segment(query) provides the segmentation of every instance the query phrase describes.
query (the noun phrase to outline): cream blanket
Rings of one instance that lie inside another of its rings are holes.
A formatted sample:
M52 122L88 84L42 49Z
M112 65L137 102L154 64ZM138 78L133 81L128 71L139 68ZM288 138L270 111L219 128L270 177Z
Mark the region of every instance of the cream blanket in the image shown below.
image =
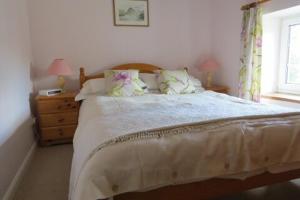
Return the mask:
M204 92L199 94L171 96L165 95L148 95L139 97L119 98L100 96L93 96L84 101L81 107L79 125L74 138L74 152L71 176L70 195L70 200L89 200L102 199L126 192L146 190L167 185L185 183L217 177L232 175L250 172L261 172L270 171L271 167L300 162L300 114L288 109L249 102L237 98L211 92Z

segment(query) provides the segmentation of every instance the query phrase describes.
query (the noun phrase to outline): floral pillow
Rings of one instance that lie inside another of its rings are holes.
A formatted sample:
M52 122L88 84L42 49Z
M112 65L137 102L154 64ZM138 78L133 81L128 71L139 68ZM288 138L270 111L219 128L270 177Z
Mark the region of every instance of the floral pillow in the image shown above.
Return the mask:
M140 79L139 78L139 72L136 70L108 70L104 72L105 78L106 87L106 91L109 96L114 96L118 97L125 96L139 96L144 94L144 90L143 85Z
M161 70L160 73L159 79L160 89L162 93L167 94L186 94L195 93L196 89L186 70Z

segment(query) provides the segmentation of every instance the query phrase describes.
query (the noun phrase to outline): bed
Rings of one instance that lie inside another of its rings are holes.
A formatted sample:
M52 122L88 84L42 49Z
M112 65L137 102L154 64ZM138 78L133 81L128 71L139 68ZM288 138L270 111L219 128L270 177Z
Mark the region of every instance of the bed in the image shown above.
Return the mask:
M83 101L80 111L79 124L74 139L74 149L69 196L71 200L90 199L107 199L111 197L118 200L152 199L160 200L171 199L178 200L209 199L266 185L292 180L300 177L300 121L300 113L295 110L258 104L210 91L187 95L173 95L151 94L138 97L117 98L102 96L92 96ZM112 68L122 70L137 69L142 73L153 73L162 68L151 65L134 63L119 66ZM80 86L89 79L103 78L103 73L92 76L86 76L83 67L80 71Z

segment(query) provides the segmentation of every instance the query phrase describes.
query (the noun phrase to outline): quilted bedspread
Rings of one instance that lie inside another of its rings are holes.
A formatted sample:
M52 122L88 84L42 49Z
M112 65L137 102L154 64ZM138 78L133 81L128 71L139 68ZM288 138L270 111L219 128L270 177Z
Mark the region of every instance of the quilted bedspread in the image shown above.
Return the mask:
M74 139L74 152L70 185L70 200L88 200L103 199L123 193L135 191L142 191L169 185L186 183L218 177L244 178L268 171L276 173L275 167L283 166L288 171L288 167L300 162L300 113L286 108L254 103L225 95L212 92L204 92L190 95L166 95L154 94L136 97L119 97L93 96L86 99L81 106L79 124Z

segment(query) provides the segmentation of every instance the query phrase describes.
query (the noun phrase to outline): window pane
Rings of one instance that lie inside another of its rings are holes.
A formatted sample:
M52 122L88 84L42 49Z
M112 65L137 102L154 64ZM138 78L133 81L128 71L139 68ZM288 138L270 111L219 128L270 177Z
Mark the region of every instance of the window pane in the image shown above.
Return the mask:
M300 84L300 24L296 24L298 25L294 25L290 26L290 31L289 50L288 62L287 64L288 70L287 79L287 83L292 84Z

